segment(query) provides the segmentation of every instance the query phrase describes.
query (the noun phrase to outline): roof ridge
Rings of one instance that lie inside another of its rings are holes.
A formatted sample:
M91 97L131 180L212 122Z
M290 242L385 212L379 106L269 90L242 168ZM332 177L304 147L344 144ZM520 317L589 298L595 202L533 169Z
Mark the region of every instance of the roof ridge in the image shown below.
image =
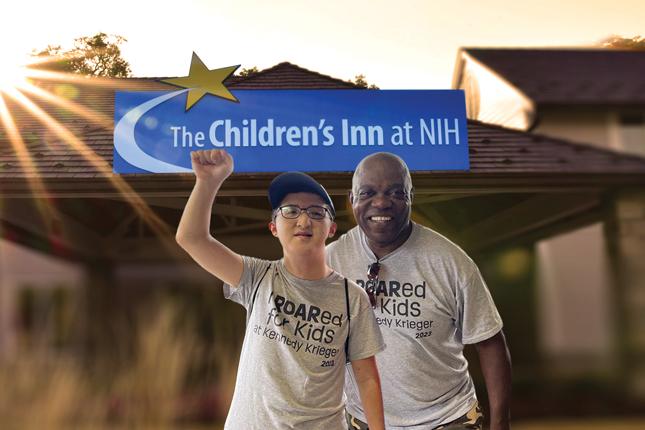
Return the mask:
M358 89L362 89L354 83L350 81L347 81L314 71L308 69L293 63L287 61L283 61L268 68L259 71L248 76L242 77L238 75L239 79L236 83L247 82L261 75L265 75L272 72L281 67L288 67L325 78L336 82L345 84L350 85Z
M324 78L328 80L350 86L357 89L364 89L352 82L311 70L288 61L283 61L281 62L252 74L246 76L234 75L229 76L226 80L234 80L233 84L252 81L260 76L263 76L272 72L281 67L289 67L304 72ZM112 80L125 82L129 82L133 80L145 81L159 83L164 83L163 80L176 78L178 76L167 76L163 77L155 76L134 76L130 77L117 77L109 78Z
M507 48L462 48L458 57L463 60L456 65L464 67L464 58L469 57L512 84L536 103L538 110L546 104L558 104L570 106L591 105L613 106L618 105L645 105L645 50L625 50L590 47L560 48Z

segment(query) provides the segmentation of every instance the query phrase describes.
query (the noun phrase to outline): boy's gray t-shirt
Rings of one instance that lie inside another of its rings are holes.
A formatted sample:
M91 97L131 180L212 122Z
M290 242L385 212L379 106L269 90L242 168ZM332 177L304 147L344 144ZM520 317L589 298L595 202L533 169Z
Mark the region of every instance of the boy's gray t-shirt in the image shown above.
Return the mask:
M234 395L224 429L322 429L326 430L344 428L343 403L343 388L346 362L345 343L348 334L347 307L344 278L335 272L324 279L313 281L296 278L286 270L282 260L274 262L243 256L244 266L242 277L236 289L225 284L224 295L247 309L247 326L239 363ZM356 360L373 356L384 348L383 340L365 292L350 280L348 286L351 318L348 343L349 359Z
M466 413L476 401L475 391L463 353L463 345L475 343L489 338L501 330L502 322L489 292L475 264L460 248L438 233L414 223L411 235L403 245L380 260L379 284L377 288L377 305L374 311L388 349L376 357L381 380L387 429L430 429L455 419ZM331 267L360 285L365 286L368 265L378 260L368 246L363 232L357 227L326 247ZM347 410L359 419L365 419L352 372L349 368L346 380Z

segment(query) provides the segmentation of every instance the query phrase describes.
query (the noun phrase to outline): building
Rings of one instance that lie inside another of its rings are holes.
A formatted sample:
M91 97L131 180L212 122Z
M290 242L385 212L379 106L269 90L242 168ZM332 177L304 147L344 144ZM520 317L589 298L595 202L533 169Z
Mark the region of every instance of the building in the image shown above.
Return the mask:
M143 293L134 293L141 284L152 286L177 282L214 283L174 244L174 232L193 183L192 175L172 174L119 176L112 174L114 92L118 90L165 90L171 88L155 79L77 79L69 81L35 81L38 89L61 95L63 102L31 92L36 107L18 97L2 96L14 122L4 117L0 145L1 237L75 264L84 271L87 294L83 310L104 334L101 324L126 308L136 306ZM413 218L451 237L486 268L489 262L505 261L502 272L511 279L509 289L489 280L493 295L500 306L520 377L538 379L550 374L540 360L532 282L533 244L563 233L602 223L613 226L607 236L616 250L608 264L619 269L622 275L615 283L621 291L636 291L631 276L641 276L629 252L645 252L645 240L626 243L628 232L645 218L645 211L632 192L645 186L645 158L474 119L467 122L471 170L464 172L415 172ZM237 251L275 259L280 247L266 231L270 208L265 194L272 174L236 174L224 184L214 208L213 222L218 238ZM283 63L244 78L234 77L227 83L230 89L326 88L357 90L352 84L287 63ZM314 174L326 186L336 204L340 232L355 225L345 198L353 172L323 173ZM633 378L644 366L632 360L644 352L636 343L611 356L619 363L615 379ZM4 308L16 313L19 285L2 283ZM10 329L5 326L0 332L6 337ZM517 248L529 252L513 254Z
M645 344L645 283L637 261L645 260L645 188L638 186L621 189L613 198L613 216L600 218L587 226L538 242L537 255L542 345L553 366L566 373L621 373L627 368L629 383L640 393L645 392L645 368L634 363L642 361ZM645 155L645 52L607 49L509 49L465 48L459 51L452 87L465 89L469 117L502 126L587 144L617 154Z

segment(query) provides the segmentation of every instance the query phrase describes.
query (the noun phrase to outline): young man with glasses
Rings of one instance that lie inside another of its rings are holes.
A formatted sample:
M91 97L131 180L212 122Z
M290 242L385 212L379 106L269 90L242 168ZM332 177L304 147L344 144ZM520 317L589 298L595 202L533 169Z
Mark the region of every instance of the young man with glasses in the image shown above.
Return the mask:
M410 220L413 191L409 170L403 160L393 154L377 153L364 158L355 170L349 197L358 226L328 246L329 261L332 267L364 287L369 294L388 349L376 357L382 381L386 425L387 429L481 429L483 420L463 349L466 344L475 345L487 387L490 409L490 429L505 430L509 428L510 376L510 358L502 330L502 322L487 288L474 262L458 247L443 236ZM365 410L358 395L354 377L349 370L346 382L348 424L350 429L367 429Z
M278 261L269 261L238 255L210 235L209 228L212 206L217 192L224 181L233 172L233 158L222 149L191 152L192 165L196 176L196 184L188 200L177 231L177 241L200 265L225 283L225 296L247 308L247 326L239 364L234 396L224 429L306 429L325 430L338 429L344 426L343 385L346 361L351 362L369 424L376 429L384 429L380 382L373 356L385 347L366 294L360 287L335 272L326 264L325 241L336 232L334 204L323 187L307 174L290 172L275 177L268 192L273 214L268 228L281 242L284 258Z

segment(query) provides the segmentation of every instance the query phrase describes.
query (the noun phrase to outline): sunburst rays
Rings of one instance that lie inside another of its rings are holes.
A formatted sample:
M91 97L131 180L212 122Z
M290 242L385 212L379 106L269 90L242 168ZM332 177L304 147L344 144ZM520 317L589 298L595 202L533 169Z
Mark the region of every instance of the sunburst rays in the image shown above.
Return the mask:
M29 133L28 127L22 128L7 102L11 101L39 123L46 132L84 158L102 178L107 179L114 188L165 245L169 250L176 251L171 234L172 230L165 221L158 216L123 177L113 174L110 164L99 155L60 120L53 116L50 109L45 109L41 104L52 106L63 115L72 115L94 125L98 128L111 131L113 124L111 117L100 111L88 107L74 101L76 84L87 85L109 89L135 89L135 84L120 79L116 85L115 80L108 78L90 78L79 75L35 68L53 60L52 58L36 58L31 67L21 69L21 75L12 75L10 80L0 81L0 134L4 132L23 173L44 224L49 230L55 217L55 211L49 202L52 196L38 171L38 166L29 150L23 134ZM53 91L42 86L41 83L53 84Z
M0 123L3 125L10 143L16 154L23 171L28 172L36 171L35 164L28 151L27 147L9 110L1 92L0 93ZM51 211L51 206L46 204L46 201L42 199L35 199L36 206L47 229L50 236L52 226L50 222L53 218ZM34 194L38 195L47 196L46 189L40 177L36 175L28 175L27 180L30 188Z

